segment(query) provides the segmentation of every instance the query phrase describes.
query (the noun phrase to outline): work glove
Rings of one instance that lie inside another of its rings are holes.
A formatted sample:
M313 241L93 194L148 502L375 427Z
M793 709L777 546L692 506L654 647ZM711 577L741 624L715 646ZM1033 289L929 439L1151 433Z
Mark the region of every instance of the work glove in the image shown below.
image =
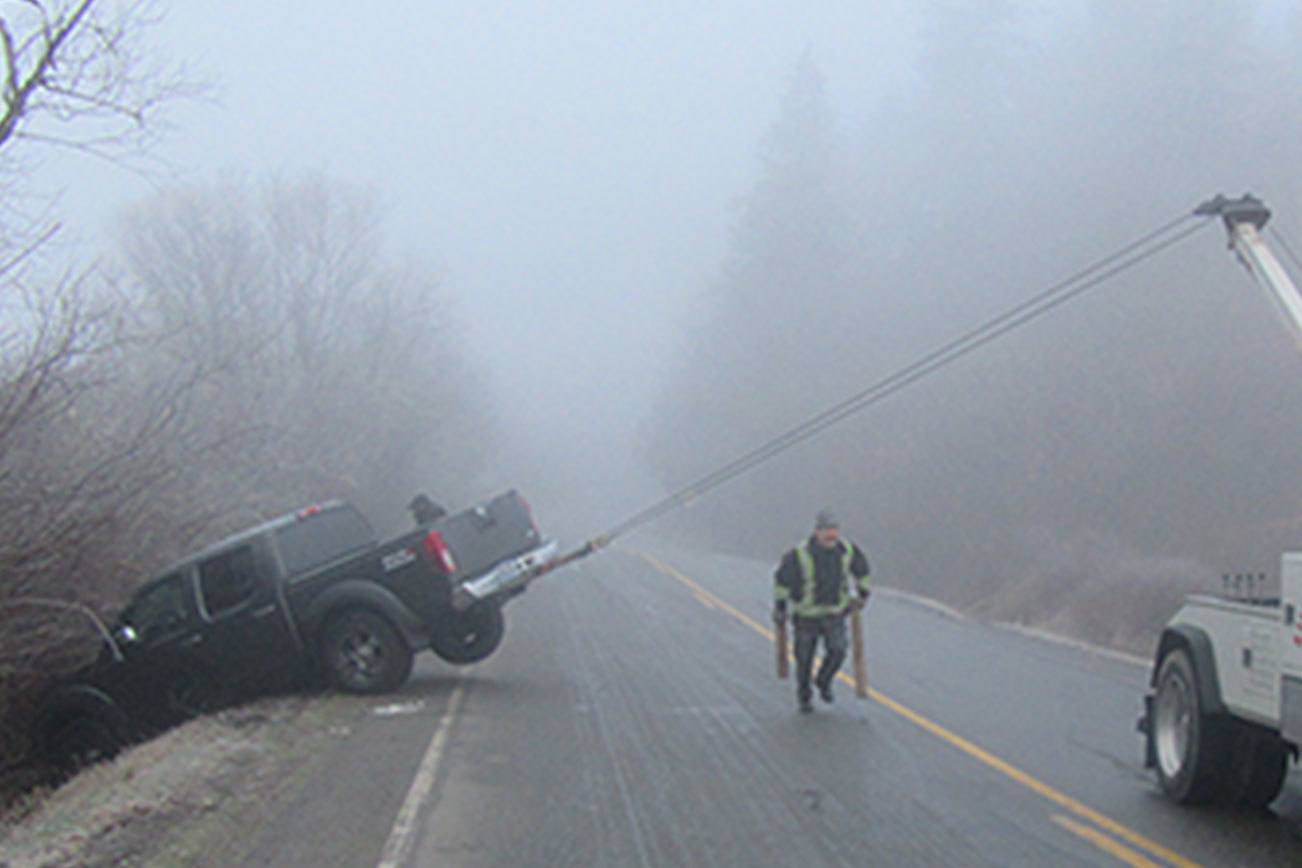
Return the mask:
M847 604L846 611L848 615L862 610L865 606L869 595L865 594L861 597L851 597Z
M775 606L772 613L772 618L774 625L780 628L785 626L787 615L785 608Z

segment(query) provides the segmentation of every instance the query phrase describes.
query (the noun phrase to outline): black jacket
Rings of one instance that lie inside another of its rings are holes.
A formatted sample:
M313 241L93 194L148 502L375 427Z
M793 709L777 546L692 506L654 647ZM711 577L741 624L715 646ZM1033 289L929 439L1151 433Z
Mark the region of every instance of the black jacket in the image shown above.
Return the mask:
M814 561L814 598L812 602L819 605L832 605L837 603L848 580L860 578L869 574L869 564L863 547L853 543L854 551L850 565L851 576L845 577L842 564L846 551L846 543L840 540L833 548L824 548L811 536L807 545ZM786 588L793 602L799 602L803 593L803 577L795 548L785 553L775 574L775 583Z

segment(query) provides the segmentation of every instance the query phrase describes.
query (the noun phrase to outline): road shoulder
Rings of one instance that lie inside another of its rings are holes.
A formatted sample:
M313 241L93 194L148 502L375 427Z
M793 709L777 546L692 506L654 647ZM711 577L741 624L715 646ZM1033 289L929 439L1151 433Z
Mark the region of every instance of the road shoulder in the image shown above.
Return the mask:
M361 710L353 697L295 695L265 699L189 722L153 740L128 749L112 761L89 768L55 791L32 794L23 809L6 818L0 837L0 866L102 866L132 864L238 865L267 809L300 786L305 775L325 755Z

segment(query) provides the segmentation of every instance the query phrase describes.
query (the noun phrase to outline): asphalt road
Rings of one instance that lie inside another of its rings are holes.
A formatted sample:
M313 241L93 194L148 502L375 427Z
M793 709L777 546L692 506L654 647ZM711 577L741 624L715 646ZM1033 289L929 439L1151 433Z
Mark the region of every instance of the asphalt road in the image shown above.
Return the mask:
M875 595L865 618L871 697L857 701L848 683L839 683L836 702L807 716L796 713L793 684L776 681L768 626L770 567L764 564L643 546L603 554L547 579L509 607L507 642L489 661L458 671L422 654L412 681L397 695L378 699L310 776L297 798L269 808L265 828L250 831L250 865L355 866L1118 865L1302 865L1302 775L1296 772L1269 814L1178 808L1162 800L1140 762L1140 742L1133 728L1147 673L1142 666L966 620L884 593Z

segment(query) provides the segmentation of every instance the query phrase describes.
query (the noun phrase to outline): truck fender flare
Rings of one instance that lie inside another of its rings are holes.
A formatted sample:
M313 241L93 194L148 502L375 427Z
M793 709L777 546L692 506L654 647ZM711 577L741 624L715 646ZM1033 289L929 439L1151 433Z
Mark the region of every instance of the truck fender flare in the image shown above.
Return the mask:
M304 621L305 632L313 637L319 637L321 629L332 614L352 608L362 608L374 611L391 622L411 650L417 651L427 647L429 639L429 629L421 619L390 590L376 583L362 580L345 580L332 586L317 597L309 604Z
M1161 662L1169 651L1182 648L1189 654L1194 666L1201 707L1210 715L1224 715L1229 712L1223 702L1211 639L1205 631L1195 626L1181 624L1166 627L1161 636L1150 679L1150 686L1156 688Z
M54 724L83 716L91 717L110 726L117 737L125 739L130 735L130 719L114 699L105 692L89 684L72 684L56 688L44 701L36 720L36 742L44 746Z

